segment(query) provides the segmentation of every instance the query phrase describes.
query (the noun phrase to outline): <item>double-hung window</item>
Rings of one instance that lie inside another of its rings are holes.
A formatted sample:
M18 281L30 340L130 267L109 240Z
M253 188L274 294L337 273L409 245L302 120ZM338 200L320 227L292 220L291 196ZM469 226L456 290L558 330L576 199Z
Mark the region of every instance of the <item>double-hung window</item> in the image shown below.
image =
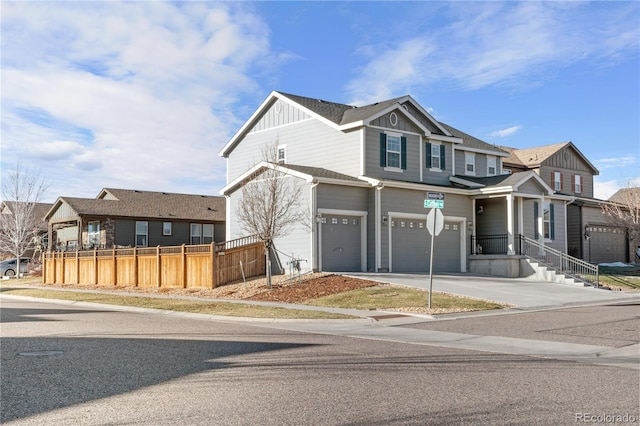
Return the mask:
M487 156L487 175L490 176L496 175L497 165L497 160L495 156Z
M136 247L148 247L148 221L136 221L135 227L136 233Z
M561 172L555 171L556 172L552 172L553 184L554 190L557 191L561 191L562 189L562 176Z
M192 245L201 244L211 244L214 240L214 224L208 224L192 223L190 227L191 231L190 240Z
M467 152L466 154L465 152L465 174L470 175L475 175L475 155L476 154Z
M280 163L286 163L286 150L287 146L285 145L279 145L277 148L277 162Z
M190 241L192 245L201 244L202 232L202 224L195 223L191 223L191 234Z
M163 222L163 236L171 236L172 234L172 222Z
M407 169L406 161L407 142L405 137L397 133L380 133L380 166L386 170L400 172Z
M582 180L581 175L574 175L574 193L581 193L582 191Z
M434 170L445 170L445 149L444 145L436 143L426 143L426 158L425 167Z

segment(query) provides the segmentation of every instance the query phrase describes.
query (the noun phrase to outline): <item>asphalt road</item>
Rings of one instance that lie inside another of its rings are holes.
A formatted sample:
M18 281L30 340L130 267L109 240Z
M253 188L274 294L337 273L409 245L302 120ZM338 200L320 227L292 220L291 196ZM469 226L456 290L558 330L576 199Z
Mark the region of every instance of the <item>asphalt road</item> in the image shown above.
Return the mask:
M376 323L361 321L288 321L274 323L219 321L191 315L169 315L30 300L1 296L1 423L11 425L108 425L118 424L151 425L257 425L544 424L578 424L585 420L639 420L640 377L637 368L601 365L588 360L568 361L554 355L534 356L499 352L499 346L483 351L450 347L453 343L420 340L417 336L432 333L470 334L501 337L503 343L516 336L525 342L567 343L570 349L597 347L628 348L639 339L637 306L598 306L561 310L402 323L398 318Z

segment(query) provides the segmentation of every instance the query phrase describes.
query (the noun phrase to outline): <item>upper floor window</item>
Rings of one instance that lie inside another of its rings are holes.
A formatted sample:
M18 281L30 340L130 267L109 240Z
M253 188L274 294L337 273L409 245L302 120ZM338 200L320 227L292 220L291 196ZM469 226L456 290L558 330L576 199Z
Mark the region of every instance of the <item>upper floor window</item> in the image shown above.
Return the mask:
M562 189L562 175L560 172L556 171L557 172L552 172L552 177L554 190L557 191L561 191Z
M164 236L168 236L172 235L172 222L163 222L163 234Z
M465 174L470 175L475 175L475 154L473 153L465 153Z
M191 223L190 243L193 245L197 244L201 244L202 234L202 225L197 223Z
M136 247L148 247L148 221L136 221L135 227L136 231Z
M444 145L439 144L435 143L427 143L426 152L426 160L425 164L427 168L443 170L445 169L445 149Z
M497 160L495 156L487 156L487 175L491 176L496 175L497 167Z
M380 133L380 166L385 168L385 170L397 171L406 170L406 137L393 133Z
M574 192L577 193L581 193L582 191L583 184L582 183L582 179L581 175L574 175L574 183L573 181L574 187Z
M286 145L278 145L277 150L277 162L280 163L286 163Z

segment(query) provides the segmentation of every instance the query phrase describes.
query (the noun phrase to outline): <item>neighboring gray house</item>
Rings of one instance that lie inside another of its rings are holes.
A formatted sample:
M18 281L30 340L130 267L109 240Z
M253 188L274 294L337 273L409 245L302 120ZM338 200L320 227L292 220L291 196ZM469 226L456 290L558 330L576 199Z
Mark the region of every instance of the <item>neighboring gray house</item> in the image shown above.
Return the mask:
M30 249L22 256L31 258L33 257L37 257L47 249L48 242L47 237L47 223L43 219L48 210L52 207L52 203L34 203L32 213L32 217L31 221L34 225L33 234L33 249ZM0 214L5 215L13 215L16 208L16 201L3 201L0 205ZM11 257L15 256L10 253L0 253L0 260ZM3 232L1 228L0 232Z
M594 263L619 262L633 262L634 254L633 242L628 238L626 228L609 223L600 206L607 201L594 198L594 177L600 173L597 169L577 148L571 141L556 144L524 149L505 147L499 147L511 154L508 158L503 159L503 168L511 172L517 172L531 170L538 174L546 184L559 194L564 194L574 198L567 206L567 254Z
M51 250L67 250L122 247L173 246L185 244L205 244L225 241L225 201L223 197L105 188L93 199L66 197L59 197L45 216L48 226L49 239L52 243Z
M273 168L282 172L283 178L294 179L304 186L302 201L309 210L310 227L299 225L291 235L274 242L284 265L288 255L307 260L301 264L302 270L352 271L426 272L429 268L429 237L424 225L429 210L424 207L428 193L444 193L444 229L436 239L434 254L434 272L466 272L476 252L512 255L516 253L519 233L566 253L567 243L565 228L566 206L573 197L556 193L539 175L532 171L503 174L503 161L509 153L436 120L409 95L361 107L345 105L273 91L220 152L227 160L227 185L221 190L227 198L227 238L242 237L234 212L242 196L242 187L261 168ZM262 162L260 153L266 144L278 144L279 164ZM493 236L501 241L502 247L493 247Z

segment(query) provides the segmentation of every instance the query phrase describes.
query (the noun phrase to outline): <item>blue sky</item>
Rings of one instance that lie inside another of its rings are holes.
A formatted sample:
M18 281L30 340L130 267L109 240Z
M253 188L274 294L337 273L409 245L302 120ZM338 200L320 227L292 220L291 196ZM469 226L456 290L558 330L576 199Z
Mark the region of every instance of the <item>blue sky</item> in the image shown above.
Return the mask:
M95 197L102 187L110 187L217 195L225 180L225 162L217 153L272 90L358 105L409 94L438 119L488 142L522 148L572 141L600 171L595 182L595 197L606 198L631 182L640 186L640 2L241 2L1 2L2 35L1 78L1 164L3 171L19 161L52 182L45 201L53 201L59 196Z

